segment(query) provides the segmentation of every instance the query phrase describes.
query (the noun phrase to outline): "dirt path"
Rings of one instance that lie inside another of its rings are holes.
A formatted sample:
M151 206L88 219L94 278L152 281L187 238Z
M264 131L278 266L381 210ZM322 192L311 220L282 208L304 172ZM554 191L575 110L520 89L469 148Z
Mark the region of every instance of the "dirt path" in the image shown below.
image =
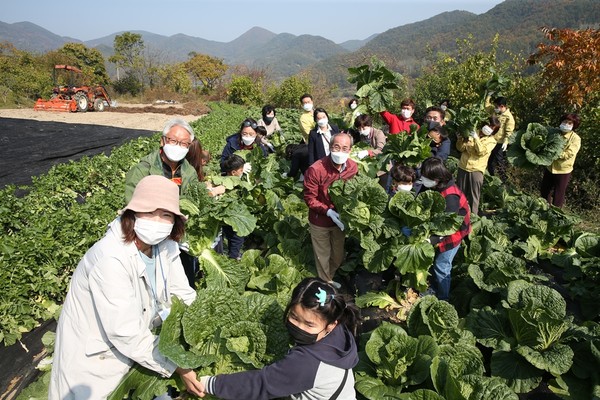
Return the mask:
M72 113L66 112L36 111L32 109L0 109L0 118L7 118L66 123L71 124L85 124L118 127L117 128L159 131L170 118L181 118L189 122L198 119L202 114L207 112L206 108L198 107L194 109L180 105L166 105L160 106L148 104L138 104L134 105L121 105L109 111L101 112Z

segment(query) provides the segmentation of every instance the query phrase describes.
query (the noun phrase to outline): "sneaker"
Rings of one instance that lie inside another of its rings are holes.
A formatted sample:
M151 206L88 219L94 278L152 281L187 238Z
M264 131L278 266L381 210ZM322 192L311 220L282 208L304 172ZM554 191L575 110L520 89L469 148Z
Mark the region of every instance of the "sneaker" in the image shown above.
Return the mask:
M333 281L329 281L331 282L327 282L337 290L339 290L341 288L341 284L337 282Z

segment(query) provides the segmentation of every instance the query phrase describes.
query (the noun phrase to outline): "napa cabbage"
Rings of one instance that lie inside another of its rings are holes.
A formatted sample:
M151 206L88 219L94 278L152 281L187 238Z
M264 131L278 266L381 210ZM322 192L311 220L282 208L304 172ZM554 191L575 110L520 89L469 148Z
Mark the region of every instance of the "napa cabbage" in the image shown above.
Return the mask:
M556 128L546 127L538 123L529 123L526 129L517 131L510 139L510 146L507 151L507 157L510 163L516 167L529 168L534 168L538 166L548 166L561 155L565 145L565 141L560 130Z

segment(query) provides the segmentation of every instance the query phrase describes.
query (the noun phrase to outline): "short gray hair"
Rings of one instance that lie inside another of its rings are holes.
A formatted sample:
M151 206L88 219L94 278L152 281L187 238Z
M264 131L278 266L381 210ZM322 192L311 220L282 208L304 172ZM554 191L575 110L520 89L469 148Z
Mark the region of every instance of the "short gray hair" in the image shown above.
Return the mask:
M351 146L355 145L354 144L354 140L353 136L350 133L343 131L336 133L335 134L331 136L330 143L330 147L333 143L335 138L339 136L347 136L349 137L351 142Z
M163 137L167 135L171 129L175 126L180 126L186 130L187 130L190 135L190 142L194 140L195 136L194 130L193 129L189 124L189 123L184 120L180 118L174 118L167 122L167 123L164 128L162 133Z

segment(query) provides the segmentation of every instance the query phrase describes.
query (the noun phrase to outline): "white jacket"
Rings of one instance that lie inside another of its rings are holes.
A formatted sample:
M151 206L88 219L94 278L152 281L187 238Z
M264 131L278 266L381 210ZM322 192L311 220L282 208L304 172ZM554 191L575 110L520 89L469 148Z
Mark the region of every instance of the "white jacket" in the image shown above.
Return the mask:
M124 243L119 218L110 223L104 237L88 250L74 272L58 323L49 394L50 400L79 399L104 399L110 394L135 362L166 377L170 376L177 366L158 352L158 336L152 335L151 328L161 323L154 297L144 264L134 243ZM158 297L170 299L173 294L189 304L195 299L196 293L189 285L179 258L178 244L170 239L159 243L159 255L156 262L156 284ZM164 281L160 268L161 264L164 269Z

